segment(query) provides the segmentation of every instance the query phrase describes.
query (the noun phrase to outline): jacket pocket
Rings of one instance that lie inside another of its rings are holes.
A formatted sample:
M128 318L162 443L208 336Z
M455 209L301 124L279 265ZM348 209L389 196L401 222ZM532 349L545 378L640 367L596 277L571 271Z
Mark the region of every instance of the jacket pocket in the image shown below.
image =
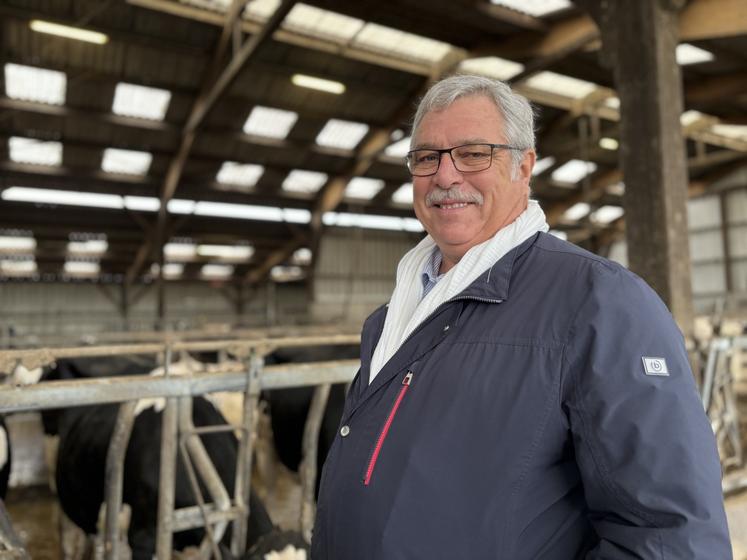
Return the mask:
M369 485L379 456L389 430L393 422L399 408L411 384L413 372L409 370L402 381L402 386L399 391L396 399L377 438L375 446L368 462L363 482L365 486Z

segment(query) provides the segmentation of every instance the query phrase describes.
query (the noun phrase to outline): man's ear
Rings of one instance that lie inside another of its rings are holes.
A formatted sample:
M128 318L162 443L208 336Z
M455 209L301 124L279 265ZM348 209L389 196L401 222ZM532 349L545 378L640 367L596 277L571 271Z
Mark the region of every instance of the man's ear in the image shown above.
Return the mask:
M536 152L530 149L524 152L522 161L517 170L515 181L520 181L523 185L528 185L532 175L532 171L536 161Z

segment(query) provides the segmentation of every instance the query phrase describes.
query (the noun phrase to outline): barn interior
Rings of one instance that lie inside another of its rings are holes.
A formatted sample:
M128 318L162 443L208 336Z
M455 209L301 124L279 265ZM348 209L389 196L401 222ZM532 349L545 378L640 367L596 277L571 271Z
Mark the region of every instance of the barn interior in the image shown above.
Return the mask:
M644 278L666 302L687 340L694 372L720 445L735 558L747 559L747 477L742 449L747 439L747 5L741 0L657 0L649 2L574 0L359 0L7 0L0 5L0 343L0 363L32 368L59 357L117 344L141 345L206 344L205 349L247 348L285 337L356 336L366 315L390 299L398 260L426 234L412 211L412 180L403 160L410 146L410 123L418 100L434 81L455 73L479 74L506 81L537 107L537 156L531 187L555 235L624 265ZM33 509L46 479L39 418L31 395L25 412L9 389L0 395L15 452L7 501L11 522ZM44 542L23 525L19 548ZM58 558L57 543L47 543L31 557Z

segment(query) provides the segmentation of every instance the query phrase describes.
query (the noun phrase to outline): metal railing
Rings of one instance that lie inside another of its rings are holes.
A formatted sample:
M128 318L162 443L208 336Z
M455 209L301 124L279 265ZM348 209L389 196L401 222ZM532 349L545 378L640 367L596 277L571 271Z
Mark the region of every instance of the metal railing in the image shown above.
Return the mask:
M123 462L135 416L135 404L139 399L166 398L166 405L162 419L161 461L156 556L159 560L170 558L173 532L187 528L206 527L206 535L200 548L201 557L220 556L216 546L231 521L233 525L231 548L233 554L240 554L245 546L249 504L253 443L259 394L263 390L308 386L317 386L306 423L303 441L301 528L308 539L312 527L315 507L316 453L322 417L330 383L350 383L359 365L357 360L263 366L263 355L277 347L359 343L358 335L334 335L285 338L267 338L158 343L0 351L0 371L9 371L18 363L30 368L50 363L59 358L159 353L164 356L165 372L163 376L140 375L54 381L19 387L0 386L0 413L53 409L96 404L121 403L116 425L107 456L104 555L108 559L117 559L119 537L118 521L122 500ZM219 391L239 391L244 394L241 426L228 425L215 430L231 430L240 433L233 500L228 494L198 436L206 428L195 428L191 419L191 401L194 396ZM168 369L172 353L182 351L209 351L226 350L244 359L239 365L234 363L224 371L170 375ZM196 488L198 474L208 489L212 501L208 503L199 495L198 505L174 510L174 493L177 457L181 448L191 483Z

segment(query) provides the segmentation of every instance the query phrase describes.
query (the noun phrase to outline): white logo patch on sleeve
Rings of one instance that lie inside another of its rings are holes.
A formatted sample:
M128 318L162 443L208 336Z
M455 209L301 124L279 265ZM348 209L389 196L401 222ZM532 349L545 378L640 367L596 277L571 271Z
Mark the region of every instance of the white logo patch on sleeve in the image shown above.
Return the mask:
M658 357L644 357L642 358L645 374L653 376L669 376L669 373L665 359Z

